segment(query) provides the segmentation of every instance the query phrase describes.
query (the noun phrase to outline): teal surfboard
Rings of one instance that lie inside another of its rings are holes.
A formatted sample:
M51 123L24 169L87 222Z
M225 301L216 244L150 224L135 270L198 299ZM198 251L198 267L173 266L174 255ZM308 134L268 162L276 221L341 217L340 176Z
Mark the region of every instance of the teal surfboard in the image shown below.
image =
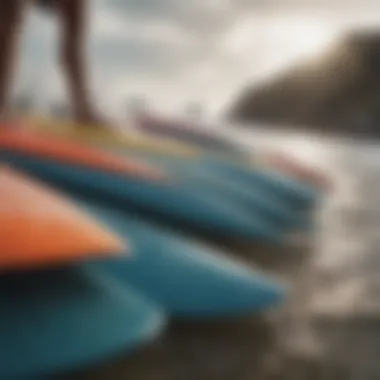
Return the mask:
M92 272L83 268L66 268L53 271L0 275L0 305L2 312L0 323L0 379L34 379L60 372L87 366L105 359L112 355L130 351L155 338L161 331L165 324L164 314L158 307L127 286L104 274Z
M277 194L288 203L301 208L308 208L314 206L320 196L317 190L313 187L305 183L299 181L286 175L257 168L253 169L236 164L218 160L206 159L202 164L205 170L212 172L213 174L241 184L245 187L252 188L271 194Z
M320 196L319 191L310 185L284 174L258 167L250 167L220 158L211 158L206 155L194 158L180 157L168 155L149 153L139 150L127 151L122 150L118 152L121 156L137 158L144 161L161 167L185 180L190 178L192 183L196 183L216 188L219 186L222 190L224 195L247 202L254 206L258 204L267 205L273 203L273 207L268 209L271 211L276 208L278 214L290 216L291 212L301 211L314 207ZM221 188L220 184L227 185ZM236 189L240 189L239 193Z
M263 216L254 216L235 203L217 194L204 192L177 181L162 181L148 180L126 175L119 175L104 171L91 169L86 167L54 161L50 159L39 158L34 155L0 149L0 159L10 164L62 189L74 191L81 195L92 197L99 202L127 210L136 210L147 214L154 214L165 219L169 219L173 223L181 224L187 228L217 235L229 236L236 239L282 243L283 231L278 228L273 221Z
M203 167L209 166L210 172L216 171L220 171L228 176L229 178L245 182L254 186L259 181L266 189L281 190L295 202L305 203L310 204L315 198L315 193L312 189L296 180L290 178L276 173L269 173L261 171L251 170L235 163L230 163L226 160L222 160L210 158L213 153L222 153L227 157L236 158L244 162L247 156L247 152L240 147L239 144L233 142L232 136L228 137L227 130L223 133L217 130L208 130L200 126L190 122L177 120L162 119L148 116L140 118L137 124L139 129L153 136L168 137L182 143L189 143L205 150Z
M208 193L211 197L216 194L232 201L237 204L254 217L262 216L263 218L267 218L280 228L291 228L303 226L308 222L304 215L289 197L283 196L281 188L264 189L260 186L245 186L245 183L224 176L218 171L214 172L202 167L201 162L197 165L193 162L189 160L179 160L172 157L145 154L141 153L127 153L128 157L138 158L148 163L153 163L163 168L181 180L187 186L203 193L204 194Z
M97 260L87 266L103 270L130 285L160 305L170 314L189 318L194 317L216 317L241 315L263 311L276 305L284 299L285 293L285 288L274 280L257 271L253 270L218 251L159 227L145 222L127 214L102 207L94 203L77 199L79 205L87 212L105 223L120 236L128 236L128 240L135 255L129 259Z

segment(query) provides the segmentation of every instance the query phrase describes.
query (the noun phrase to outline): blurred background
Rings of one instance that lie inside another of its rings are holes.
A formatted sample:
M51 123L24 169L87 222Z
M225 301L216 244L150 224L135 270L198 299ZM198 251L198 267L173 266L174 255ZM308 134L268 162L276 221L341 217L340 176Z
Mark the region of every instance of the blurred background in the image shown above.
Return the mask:
M317 233L310 245L307 265L294 262L285 265L289 273L303 272L302 281L296 285L303 290L281 315L248 324L195 326L174 324L168 350L158 346L140 357L118 362L79 377L117 379L129 377L136 379L214 379L380 379L380 367L376 354L380 345L380 239L380 203L377 199L380 188L380 150L376 141L380 119L380 2L365 0L342 1L338 0L195 0L186 2L174 0L91 0L89 58L94 95L106 114L127 128L136 112L194 123L203 128L212 128L228 131L230 137L250 148L275 148L304 160L328 173L334 180L334 191L321 208L316 224ZM59 29L53 17L35 9L29 16L23 40L21 65L14 95L14 105L19 111L65 117L71 113L55 56ZM286 259L277 255L278 262Z
M115 116L125 117L127 106L138 100L151 110L182 116L196 106L204 118L218 118L227 113L240 121L280 122L284 124L318 125L327 129L348 124L352 130L362 124L370 124L376 120L376 77L378 37L377 4L373 1L328 2L320 0L304 1L281 0L275 1L196 1L184 4L169 0L120 1L116 0L91 0L89 59L91 63L94 89L99 101ZM22 49L22 61L16 95L23 98L34 93L36 106L51 110L62 109L65 102L65 88L55 59L59 25L51 15L35 10L29 17ZM330 115L331 109L335 109L335 118Z

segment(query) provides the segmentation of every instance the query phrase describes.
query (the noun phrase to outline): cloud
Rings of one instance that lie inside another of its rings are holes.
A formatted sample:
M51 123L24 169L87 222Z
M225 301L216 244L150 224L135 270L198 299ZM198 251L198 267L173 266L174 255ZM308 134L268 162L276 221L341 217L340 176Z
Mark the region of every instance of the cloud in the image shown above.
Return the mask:
M196 34L200 35L217 33L232 19L235 7L233 0L198 0L188 1L166 0L110 0L108 3L109 9L128 20L137 20L142 23L153 23L158 21L168 23L187 30Z

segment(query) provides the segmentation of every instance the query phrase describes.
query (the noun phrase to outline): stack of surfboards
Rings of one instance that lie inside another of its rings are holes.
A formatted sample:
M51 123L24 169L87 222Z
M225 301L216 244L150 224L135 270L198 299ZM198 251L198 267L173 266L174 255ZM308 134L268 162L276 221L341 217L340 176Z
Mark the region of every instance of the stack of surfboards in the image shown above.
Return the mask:
M205 126L201 127L196 123L179 119L161 117L157 115L148 115L142 115L136 118L134 125L137 129L144 132L149 135L174 141L181 143L186 143L198 147L202 149L241 157L248 154L245 150L231 139L231 137L224 134L219 130L212 129Z
M33 180L7 167L2 167L0 171L0 194L2 201L0 207L0 300L3 316L0 323L1 348L0 367L0 379L28 379L92 362L118 351L131 349L155 337L163 327L164 317L163 312L151 302L146 300L126 285L122 288L109 276L79 267L76 263L104 258L124 257L129 249L125 241L102 225L81 212L68 200Z
M232 197L189 185L196 180L185 179L161 168L151 166L80 143L10 128L3 125L0 129L0 161L6 165L0 169L0 293L0 301L5 317L0 320L0 378L31 378L88 365L120 352L126 352L152 340L163 330L167 316L178 316L190 318L229 317L264 311L282 301L285 295L285 287L277 281L226 256L221 252L175 232L164 220L172 221L172 225L183 225L190 230L202 230L215 235L230 235L240 239L281 243L281 235L286 228L265 212L247 211Z
M67 123L58 123L51 120L38 118L29 123L34 129L51 135L83 142L87 144L94 145L131 158L136 158L161 167L177 176L186 177L192 186L212 187L212 191L246 199L249 192L254 199L254 203L268 206L264 199L270 194L270 203L276 203L276 198L291 202L291 207L313 208L321 196L321 176L297 163L284 157L273 156L265 157L254 157L255 163L252 167L252 157L248 159L232 154L221 154L211 149L203 150L201 144L197 146L164 138L154 138L128 130L115 134L86 127L80 127Z
M242 148L240 144L234 141L231 133L223 129L209 128L194 122L178 119L161 117L157 115L143 115L135 120L135 126L137 130L143 132L150 138L155 137L169 142L172 144L176 143L181 146L186 144L201 150L229 156L239 160L240 162L249 161L256 163L259 159L257 154ZM311 183L316 186L325 188L329 186L328 180L325 176L318 172L302 165L283 154L276 153L265 157L266 164L271 164L272 169L276 168L285 173Z

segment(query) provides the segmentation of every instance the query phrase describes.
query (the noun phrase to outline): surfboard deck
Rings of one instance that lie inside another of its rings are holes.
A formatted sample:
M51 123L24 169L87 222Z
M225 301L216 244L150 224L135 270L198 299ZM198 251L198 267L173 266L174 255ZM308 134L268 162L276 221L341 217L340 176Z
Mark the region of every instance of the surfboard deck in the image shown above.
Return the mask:
M247 178L253 178L249 170L238 167L235 168L235 164L231 163L223 163L222 161L214 160L210 162L205 159L202 165L202 161L198 162L200 160L188 160L184 159L176 160L170 160L170 155L165 157L154 157L155 161L157 159L167 167L168 165L178 173L184 168L188 171L197 172L202 175L203 171L203 178L209 176L217 181L219 172L219 177L222 181L221 174L228 177L232 174L234 178L229 178L229 181L225 180L225 183L229 182L234 183L237 179L241 180L237 185L241 185L245 182L243 180L247 181L252 192L255 192L257 186L264 186L265 193L269 190L275 198L278 197L285 197L285 200L294 203L294 199L298 200L298 197L302 198L306 190L300 185L295 184L294 181L286 181L278 179L275 173L256 173L255 182L253 180L248 182ZM224 192L225 194L228 188L224 185ZM127 158L131 161L131 155ZM294 219L289 216L288 220ZM239 177L235 174L239 172Z
M68 123L58 122L44 118L36 118L27 120L22 123L27 128L54 135L58 135L68 137L72 139L84 141L101 146L108 146L109 149L121 150L126 149L154 153L158 155L171 156L179 158L195 159L204 156L205 152L211 150L202 148L196 138L192 145L189 141L183 142L183 138L177 139L167 139L156 137L151 137L145 133L132 132L131 130L123 131L124 137L121 132L111 133L108 131L98 131L94 128L82 128L74 123ZM322 190L326 190L330 189L332 185L331 180L324 174L310 168L300 162L296 161L277 152L268 152L264 155L256 153L247 154L245 151L241 154L241 149L236 144L226 140L226 136L221 136L222 140L227 142L227 145L232 148L225 147L221 153L211 149L215 155L234 162L255 167L264 167L268 170L278 171L292 178L305 182ZM201 129L197 128L193 130L186 128L184 132L179 128L174 128L179 134L188 132L196 137L200 134L200 140L204 134L206 139L212 139L219 131L213 131L211 137ZM133 143L137 141L140 143Z
M215 160L208 160L203 163L206 169L213 172L215 175L219 175L232 181L236 181L246 187L259 189L262 191L274 193L295 206L302 208L310 207L314 206L317 201L320 197L320 193L314 187L300 181L294 179L280 172L266 170L262 168L258 170L253 170L249 167Z
M89 267L101 269L139 290L159 304L171 314L188 318L235 316L261 312L282 302L286 292L284 286L273 279L250 269L244 264L229 258L222 251L218 251L185 236L178 235L172 231L141 220L132 215L105 208L93 202L89 202L78 198L78 204L88 212L101 219L121 235L130 231L131 239L136 255L131 260L103 260L85 264Z
M327 186L322 186L322 180L320 175L316 180L316 175L311 175L310 170L305 175L305 170L301 170L299 165L287 163L286 166L281 160L258 157L253 155L249 157L246 155L242 156L225 153L219 153L215 152L208 153L199 146L195 147L190 144L190 152L187 152L185 143L176 150L168 149L160 145L160 142L152 138L151 140L145 136L140 136L141 140L147 138L151 143L151 147L146 146L147 149L141 149L145 152L149 151L161 155L175 157L181 161L190 160L194 164L202 167L214 174L212 170L214 169L210 163L218 162L218 167L222 169L225 165L224 175L232 181L242 180L242 185L246 184L255 185L251 181L245 182L241 176L234 175L230 178L232 167L236 171L245 172L244 177L249 177L251 173L259 171L263 174L256 177L256 181L259 179L267 185L269 184L272 191L278 190L293 199L297 196L301 202L310 202L310 195L311 191L308 187L324 190ZM96 132L90 128L81 128L72 124L56 124L51 121L45 121L45 123L37 122L33 124L35 129L44 131L51 134L58 133L83 141L93 142L97 140L99 146L108 146L109 149L123 149L134 148L128 145L128 139L115 138L113 134L107 133L106 131ZM92 135L96 135L100 133L104 137L100 139L95 139ZM117 140L119 143L109 143L110 140ZM268 182L268 178L273 179ZM158 150L155 145L159 146Z
M0 133L0 159L1 159L64 190L74 190L80 193L95 197L102 202L115 204L126 209L132 207L162 215L194 228L202 228L208 231L221 234L226 233L249 240L268 240L281 242L281 233L270 221L263 218L254 218L235 203L215 194L208 194L185 185L178 181L169 181L143 176L105 171L102 167L98 170L94 169L95 165L89 166L82 164L74 165L72 159L67 163L61 155L58 159L50 159L54 149L53 142L48 158L43 154L38 154L37 143L33 152L19 145L16 150L13 142L2 144L2 138ZM33 143L39 139L34 136Z
M106 145L112 149L134 149L153 152L157 154L167 154L189 158L198 156L200 152L196 147L185 144L178 143L171 140L152 138L147 135L137 131L133 131L129 129L108 131L110 130L99 130L99 128L94 128L90 126L78 126L77 124L69 122L59 122L43 118L33 118L22 123L25 128L37 132L42 132L49 135L54 135L70 139L78 140L84 142L88 142L94 145Z
M40 135L23 130L7 128L0 131L0 148L4 150L9 150L43 158L90 168L122 175L153 179L164 179L166 175L159 170L142 162L122 157L72 141L68 141L44 135Z
M188 187L204 194L208 193L231 202L237 201L237 206L248 205L254 217L261 216L266 219L268 215L283 227L288 228L309 225L304 223L306 212L299 213L298 208L306 209L305 204L310 205L315 200L310 198L310 191L298 184L273 173L261 171L250 171L232 163L228 163L218 160L205 160L196 163L185 159L177 160L166 157L161 157L161 162L165 167L161 166L163 172L169 166L177 179L181 179ZM64 145L66 156L70 156L74 150L74 159L79 158L79 146L74 145L75 151L70 144L59 142L58 146ZM104 163L99 158L100 152L92 150L91 157L96 156L98 160L92 159L86 159L85 163ZM35 152L38 146L42 145L40 141L50 140L43 136L31 136L34 138ZM57 143L54 139L47 149L46 144L39 148L44 152L52 150ZM134 162L135 155L131 154L129 156L123 155L127 162ZM111 156L114 163L118 156L102 152L106 157ZM123 157L119 157L118 166L122 166ZM18 147L25 150L24 144L18 143ZM158 159L155 154L153 160ZM281 203L285 204L281 208Z
M279 152L268 152L262 159L262 164L272 168L295 178L314 187L324 193L333 191L334 185L332 178L322 171L305 164L294 158L289 157L287 154Z
M287 198L283 199L275 190L271 191L264 191L255 188L243 186L240 182L228 180L221 175L216 175L210 171L205 170L201 167L168 157L158 157L154 154L144 153L130 153L129 151L128 156L135 157L148 163L153 163L157 166L161 167L172 175L181 178L181 181L189 186L205 193L216 194L227 198L235 202L255 217L260 215L273 221L278 227L290 228L304 226L307 219L303 213L294 206L292 202L287 202Z
M211 151L217 154L222 154L241 159L246 158L247 154L238 144L233 142L231 136L228 136L226 130L223 134L220 129L210 128L188 121L171 118L167 118L155 116L145 115L138 118L136 122L137 129L157 138L168 138L178 143L182 143L190 144L204 150Z
M67 268L57 270L19 275L0 275L0 303L3 314L0 325L0 379L36 378L55 373L87 366L103 360L113 355L135 349L155 338L161 331L164 326L165 317L158 307L128 287L103 274L77 268Z
M247 163L252 162L253 165L264 164L267 169L279 171L293 178L314 186L321 190L327 190L332 186L329 180L326 176L279 152L266 153L262 158L257 152L254 154L250 154L237 143L232 141L233 140L228 131L214 128L211 129L196 123L189 121L147 116L142 116L137 123L137 129L142 130L152 136L168 138L172 139L178 143L189 143L198 148L204 150L210 150L218 154L218 152L236 160Z
M98 221L85 214L72 204L69 199L35 180L3 165L0 172L0 271L34 269L39 267L63 265L70 262L83 260L90 257L95 258L106 256L124 255L128 251L126 242Z

